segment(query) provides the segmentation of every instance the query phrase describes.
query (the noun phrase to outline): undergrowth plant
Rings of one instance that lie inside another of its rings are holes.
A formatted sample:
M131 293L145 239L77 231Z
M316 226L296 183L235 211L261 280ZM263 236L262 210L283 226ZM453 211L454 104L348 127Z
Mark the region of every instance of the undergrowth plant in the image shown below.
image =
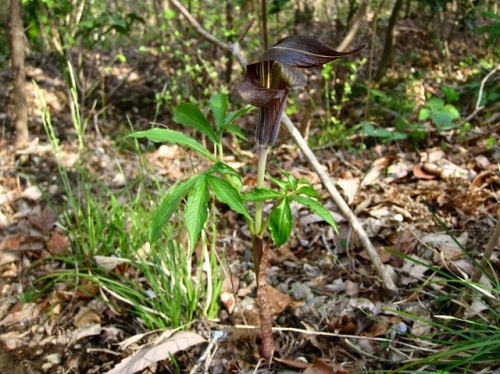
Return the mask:
M453 272L447 267L439 267L425 262L414 257L402 254L396 251L388 250L393 254L418 265L427 268L430 274L425 286L430 287L432 294L438 294L428 303L432 313L430 318L421 316L404 311L384 308L410 321L418 322L419 326L427 326L429 332L424 334L414 334L410 331L406 340L419 347L431 347L432 353L427 354L413 350L408 357L413 357L391 372L400 373L413 373L417 371L427 373L457 373L472 372L472 368L481 367L484 372L493 372L499 368L500 356L500 280L496 271L489 259L498 239L500 227L498 222L481 261L476 261L473 255L451 232L435 214L433 216L474 267L470 278L462 272Z
M487 275L484 282L477 283L411 257L392 252L418 265L427 267L432 275L428 283L429 287L433 285L438 289L445 287L447 292L443 292L432 301L431 307L434 311L431 319L400 310L384 309L402 317L408 321L415 321L421 326L429 326L429 332L425 334L408 334L404 341L410 342L417 346L432 347L432 354L426 354L417 350L408 354L412 358L392 372L401 373L411 373L417 372L435 373L426 369L442 370L452 373L461 373L466 372L476 365L482 365L486 368L491 367L500 362L500 315L499 311L500 301L500 283L494 272L490 272L486 269L478 269L486 274L493 274L493 276ZM462 311L461 315L454 316L452 311L458 309ZM464 294L470 303L463 303ZM491 266L489 270L494 270Z
M85 293L91 292L90 282L103 292L89 295L136 315L150 329L182 327L201 317L211 319L216 317L218 310L218 297L222 284L215 252L209 252L204 246L198 263L194 263L194 258L179 239L179 229L174 225L168 224L162 228L165 239L150 244L146 227L152 227L152 217L147 214L148 204L154 198L145 186L146 176L142 174L137 181L130 182L118 192L109 188L85 167L85 161L92 149L86 147L84 138L86 126L81 120L77 106L72 120L78 140L78 161L70 168L65 166L60 145L53 126L43 95L38 94L42 109L42 121L56 160L65 200L58 224L69 240L70 249L67 253L44 258L40 261L57 261L62 265L55 272L46 274L35 281L33 289L28 290L23 297L27 300L35 298L41 294L50 290L58 283L65 283ZM156 187L161 190L160 184L156 181ZM47 195L47 203L52 203ZM140 152L136 144L135 151Z
M226 132L246 140L235 120L250 110L249 106L228 114L229 103L227 95L220 93L213 96L210 101L210 109L213 119L212 124L197 105L189 103L182 104L174 108L174 122L195 129L213 144L213 151L209 150L194 138L174 130L158 128L132 133L131 137L148 139L155 142L174 143L194 151L208 162L204 170L192 175L169 190L156 210L150 232L150 242L153 243L160 239L162 228L169 221L181 202L185 199L183 215L184 225L189 237L189 248L191 255L203 233L210 234L212 243L216 243L216 230L210 231L208 223L209 211L214 211L215 201L223 203L244 218L251 232L255 271L257 278L257 304L259 308L261 335L261 354L266 359L270 359L274 351L274 345L266 279L269 245L265 242L267 232L271 241L277 246L283 245L291 235L293 224L290 204L295 201L313 210L330 225L336 227L331 213L322 206L318 194L306 179L297 179L282 169L282 179L269 177L275 188L265 187L265 173L268 150L276 141L289 90L305 85L306 76L294 68L316 67L338 58L361 50L364 46L347 53L337 52L316 39L297 35L283 39L265 52L261 60L247 66L245 79L239 84L238 89L243 100L259 108L256 130L256 139L258 162L256 188L248 192L243 189L243 178L238 172L224 161L224 149L222 139ZM267 201L273 204L268 217L263 215L263 204ZM256 203L252 214L245 203ZM217 216L213 214L212 218L217 224Z

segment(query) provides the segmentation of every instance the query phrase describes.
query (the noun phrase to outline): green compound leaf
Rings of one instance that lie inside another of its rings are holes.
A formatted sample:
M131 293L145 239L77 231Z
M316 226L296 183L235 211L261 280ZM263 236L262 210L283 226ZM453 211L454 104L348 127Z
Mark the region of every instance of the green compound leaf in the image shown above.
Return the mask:
M214 143L218 144L218 141L216 135L207 118L203 114L198 107L192 104L188 103L184 103L174 107L174 121L177 123L194 128L207 136Z
M155 241L159 238L162 228L169 220L181 201L189 191L204 174L197 174L189 179L169 189L156 211L153 220L152 226L150 230L150 241L151 243Z
M307 197L299 196L291 196L291 199L307 207L315 212L319 216L329 224L337 231L337 227L335 222L330 212L320 204L318 202Z
M234 176L240 179L242 179L241 178L237 171L225 163L219 162L209 168L208 173L212 174L214 173L218 173L226 175L226 174Z
M232 181L233 181L232 185L236 188L237 191L241 191L242 185L243 183L241 177L238 173L238 172L228 165L224 163L220 162L218 162L208 169L210 170L206 171L210 174L219 173L225 175L229 175Z
M228 125L223 125L221 128L221 130L226 130L230 133L231 133L235 135L241 139L245 141L248 141L247 137L245 136L240 127L234 124L226 124Z
M219 132L221 127L224 123L228 107L228 98L226 94L219 93L211 97L210 103L210 107L216 124L217 132Z
M206 175L203 173L203 177L198 179L189 194L185 205L184 216L184 223L188 233L190 244L190 250L193 251L195 246L198 241L204 225L208 217L208 210L209 192L207 186L207 182Z
M275 183L281 190L286 191L287 191L292 187L288 181L282 180L281 180L270 175L269 176L269 177L273 183Z
M227 125L231 124L234 120L240 117L248 112L254 108L253 106L249 105L246 106L236 111L229 114L224 120L224 124Z
M307 185L299 188L295 193L296 194L300 195L300 194L309 196L310 197L314 198L319 199L320 197L317 191L312 187L308 185Z
M243 200L251 202L255 202L268 200L278 198L283 198L283 194L269 188L257 188L252 191L249 192L242 195Z
M269 219L269 226L271 238L276 245L279 246L283 245L288 239L291 235L293 223L291 210L288 198L284 198L281 202L274 207L270 214Z
M196 151L208 159L214 161L215 159L207 149L203 145L199 143L194 139L180 132L168 129L163 129L156 128L148 130L136 132L129 135L127 137L140 138L146 138L154 142L161 143L167 143L178 144L186 147Z
M243 215L252 222L252 219L245 205L243 200L237 190L226 180L212 175L208 175L207 179L211 186L218 200L226 204L234 211Z

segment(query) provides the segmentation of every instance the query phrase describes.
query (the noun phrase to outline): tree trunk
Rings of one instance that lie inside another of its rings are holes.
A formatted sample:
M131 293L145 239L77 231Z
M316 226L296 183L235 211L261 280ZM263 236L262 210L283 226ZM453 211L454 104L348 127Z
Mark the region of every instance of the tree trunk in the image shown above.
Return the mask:
M399 13L403 6L404 0L396 0L389 21L388 27L387 29L385 42L380 62L375 78L376 82L380 81L386 73L389 65L392 59L395 41L395 28L398 18Z
M356 35L361 23L365 17L368 8L369 2L368 0L361 0L361 3L358 9L357 15L354 21L350 26L350 28L340 45L335 49L341 52L346 50L349 46L353 40Z
M14 113L13 113L16 131L16 146L23 146L29 141L28 124L28 107L26 90L25 61L25 38L22 14L22 9L21 0L10 0L10 7L9 30L9 39L12 68L12 74L14 85L13 99L14 103Z
M226 0L226 29L232 31L233 27L233 12L234 8L233 7L232 0ZM227 63L225 75L225 80L228 85L231 81L232 75L233 55L230 51L226 52ZM233 36L229 35L227 40L230 45L233 41Z

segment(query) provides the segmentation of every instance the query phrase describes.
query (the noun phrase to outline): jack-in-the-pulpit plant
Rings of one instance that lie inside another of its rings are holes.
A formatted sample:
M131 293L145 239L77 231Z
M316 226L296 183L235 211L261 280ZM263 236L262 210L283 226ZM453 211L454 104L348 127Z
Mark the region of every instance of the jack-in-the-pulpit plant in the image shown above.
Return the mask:
M271 241L277 246L283 245L291 235L293 223L290 205L292 201L306 206L315 212L329 224L335 227L335 223L329 211L324 208L317 193L307 180L295 178L290 174L282 170L283 179L268 177L278 189L264 188L265 168L268 148L275 143L289 90L305 85L306 76L295 68L315 67L361 50L364 46L346 53L337 52L318 40L303 36L292 36L282 40L265 52L261 61L248 66L246 76L239 86L239 91L244 100L259 108L256 136L258 156L257 186L252 191L244 192L242 178L237 171L224 162L223 135L227 131L246 141L246 138L234 121L252 109L250 105L227 115L229 104L226 94L215 94L210 101L210 108L214 122L214 126L196 105L182 104L174 108L174 122L196 129L214 144L212 152L194 138L174 130L157 128L130 134L136 138L146 138L152 141L174 143L196 152L208 161L206 169L169 188L156 211L150 233L150 241L156 241L161 237L162 227L172 216L181 202L185 199L183 218L189 241L187 255L192 255L199 240L206 246L202 231L211 236L212 250L217 242L215 225L207 226L209 216L216 224L217 218L215 200L224 203L245 219L251 233L255 271L257 278L257 302L260 317L261 355L270 360L274 351L274 345L266 279L268 244L264 245L265 234L268 228ZM269 201L274 205L265 221L262 216L263 201ZM255 214L251 215L246 203L255 203Z
M297 69L317 67L341 57L355 53L363 49L365 45L345 53L336 51L327 45L316 39L306 36L295 35L284 38L266 51L259 62L248 65L245 78L238 86L238 90L244 101L259 108L256 130L256 138L258 158L257 190L263 190L264 184L265 170L268 148L276 142L285 105L290 90L304 86L306 82L306 75ZM268 309L266 276L267 258L267 247L263 246L264 227L262 227L262 201L256 203L253 249L258 288L257 303L259 307L262 339L261 352L264 357L268 359L272 357L274 349L271 320ZM285 195L279 199L268 219L271 238L276 245L281 245L287 240L291 233L291 224L292 220L289 199L294 200L311 208L329 223L335 225L329 212L325 212L323 206L316 206L317 202L299 195L303 194L313 197L303 190L295 190L292 195L288 195L285 189Z

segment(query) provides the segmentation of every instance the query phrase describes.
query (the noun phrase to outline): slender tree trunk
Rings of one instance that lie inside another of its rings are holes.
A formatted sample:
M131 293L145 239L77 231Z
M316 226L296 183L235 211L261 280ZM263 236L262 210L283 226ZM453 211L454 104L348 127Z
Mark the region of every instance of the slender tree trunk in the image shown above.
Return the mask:
M12 73L14 84L14 91L13 95L14 103L14 113L16 133L16 146L23 146L29 141L28 124L28 108L26 88L25 63L25 37L23 24L21 0L10 0L10 6L9 29L9 37L12 68Z
M396 0L390 17L388 26L383 50L380 62L375 78L376 82L380 81L386 73L389 65L392 59L395 41L395 28L398 18L399 13L403 6L404 0Z
M234 10L232 2L234 0L226 0L226 30L232 30L233 26L233 10ZM231 81L232 73L233 58L233 54L227 50L226 55L227 61L227 65L225 75L225 80L228 85ZM229 35L227 40L230 45L233 41L233 36Z
M261 22L262 34L263 48L265 52L268 48L268 40L267 19L267 5L266 0L261 0Z
M153 0L153 5L155 16L156 23L156 27L159 28L161 45L162 47L166 45L165 40L165 32L163 28L163 26L165 23L165 18L164 20L161 4L159 0Z
M367 0L361 0L360 6L359 6L357 15L353 22L351 22L350 28L340 45L336 49L341 52L347 49L355 37L363 19L364 19L368 9L369 1Z

